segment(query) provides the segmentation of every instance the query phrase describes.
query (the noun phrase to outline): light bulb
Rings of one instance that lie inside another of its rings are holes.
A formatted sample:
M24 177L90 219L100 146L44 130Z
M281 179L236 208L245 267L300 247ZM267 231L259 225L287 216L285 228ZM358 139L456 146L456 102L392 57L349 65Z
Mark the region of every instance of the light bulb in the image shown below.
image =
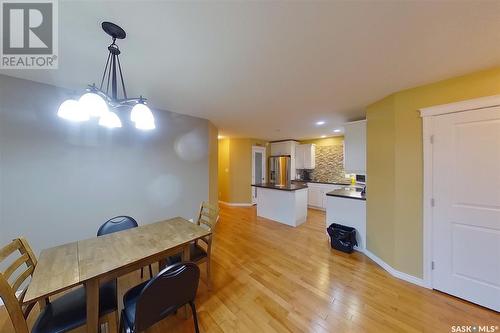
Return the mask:
M89 120L89 116L87 112L82 108L79 102L73 99L68 99L61 104L58 110L57 115L62 118L68 120L76 122L81 122Z
M154 123L154 118L152 113L148 106L142 103L138 103L132 108L131 115L131 121L134 122L150 122Z
M81 107L88 113L90 117L101 117L109 111L106 101L102 97L97 94L92 92L88 92L81 96L79 100Z
M121 128L122 124L120 118L113 112L109 111L104 114L101 117L99 121L99 125L109 128Z

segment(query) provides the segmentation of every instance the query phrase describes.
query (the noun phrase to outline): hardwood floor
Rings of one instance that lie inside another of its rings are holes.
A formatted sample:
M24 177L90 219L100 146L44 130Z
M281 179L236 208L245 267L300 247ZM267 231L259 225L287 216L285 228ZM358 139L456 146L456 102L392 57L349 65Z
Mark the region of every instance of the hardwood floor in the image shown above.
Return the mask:
M348 255L331 249L325 231L325 214L319 211L310 210L307 222L296 229L256 217L255 208L242 208L222 207L220 220L215 234L212 254L213 290L208 292L205 283L201 281L196 302L202 332L439 332L451 332L451 325L500 325L499 314L436 291L427 290L392 277L372 261L360 253ZM192 320L185 320L181 314L169 318L149 330L149 332L194 332ZM123 277L119 282L121 293L139 282L139 272ZM0 312L0 333L13 333L6 312L3 308Z

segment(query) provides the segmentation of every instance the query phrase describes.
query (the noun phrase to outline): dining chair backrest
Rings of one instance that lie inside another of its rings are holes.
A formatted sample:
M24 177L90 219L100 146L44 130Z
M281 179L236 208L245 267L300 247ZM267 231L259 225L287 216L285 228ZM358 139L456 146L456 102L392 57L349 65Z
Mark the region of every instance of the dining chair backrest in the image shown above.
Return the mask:
M172 265L166 268L148 282L138 297L136 305L135 322L135 332L140 332L145 330L175 311L182 306L194 301L197 291L199 281L200 271L197 265L191 262L185 262Z
M27 333L29 332L26 320L35 303L31 303L23 307L23 301L27 288L25 281L31 278L37 262L36 258L32 250L27 241L23 238L17 238L7 245L0 249L0 263L1 267L7 267L4 271L0 272L0 296L6 308L16 333ZM25 288L20 292L21 286Z
M199 224L197 225L202 225L202 224L206 226L213 232L217 223L219 219L219 209L218 207L207 202L203 202L201 205L197 223Z
M106 222L98 228L97 236L100 236L116 232L133 228L138 227L137 221L133 218L129 216L116 216Z

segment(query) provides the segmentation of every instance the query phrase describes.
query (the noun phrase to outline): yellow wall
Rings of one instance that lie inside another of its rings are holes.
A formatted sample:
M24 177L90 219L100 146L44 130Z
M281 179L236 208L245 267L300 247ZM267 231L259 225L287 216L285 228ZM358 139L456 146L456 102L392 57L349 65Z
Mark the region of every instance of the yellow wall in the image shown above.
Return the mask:
M395 150L394 146L395 136L395 123L393 99L389 97L382 100L370 106L367 113L367 168L368 182L367 186L368 190L367 211L367 248L392 266L394 262L394 210L392 209L395 199L394 187L395 181L395 168L394 164L395 156Z
M251 147L251 143L249 139L231 139L230 148L230 195L229 202L234 203L251 203Z
M251 203L251 189L252 157L252 146L257 145L262 146L266 146L267 142L263 140L243 138L235 139L223 139L219 140L219 200L229 203Z
M458 77L410 89L395 93L367 107L367 186L368 190L367 211L367 246L369 250L398 270L421 278L423 274L422 260L423 256L422 209L423 175L422 124L418 111L421 108L475 98L500 94L500 67Z
M323 138L304 140L300 141L301 144L315 144L318 146L327 146L338 145L343 144L344 140L344 136L335 136L333 137Z
M218 146L218 185L219 197L218 195L219 200L226 202L229 200L229 146L230 142L229 139L220 139Z
M209 202L213 204L217 204L218 198L218 130L210 121L208 126L209 136L209 196Z

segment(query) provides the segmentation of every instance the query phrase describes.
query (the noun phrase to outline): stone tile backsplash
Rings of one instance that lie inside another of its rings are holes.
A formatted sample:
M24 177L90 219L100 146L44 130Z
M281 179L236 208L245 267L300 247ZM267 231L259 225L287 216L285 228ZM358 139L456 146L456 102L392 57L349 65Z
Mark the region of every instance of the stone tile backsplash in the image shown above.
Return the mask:
M344 154L343 143L338 145L324 146L316 146L316 168L311 173L311 180L323 182L346 182L343 162L344 158Z

